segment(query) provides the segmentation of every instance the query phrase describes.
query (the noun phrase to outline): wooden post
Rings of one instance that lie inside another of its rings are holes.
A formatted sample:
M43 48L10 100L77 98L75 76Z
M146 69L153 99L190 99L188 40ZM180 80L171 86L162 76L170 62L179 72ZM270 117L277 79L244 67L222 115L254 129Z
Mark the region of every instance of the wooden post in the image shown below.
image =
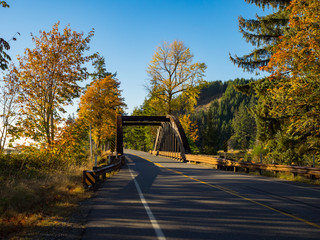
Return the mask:
M313 153L313 162L312 167L315 168L315 155Z

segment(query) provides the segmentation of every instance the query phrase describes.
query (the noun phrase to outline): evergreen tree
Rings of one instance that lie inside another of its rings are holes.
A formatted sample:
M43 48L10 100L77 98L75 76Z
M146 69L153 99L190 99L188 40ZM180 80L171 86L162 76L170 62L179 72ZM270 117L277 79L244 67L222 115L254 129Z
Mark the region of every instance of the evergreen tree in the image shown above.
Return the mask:
M112 77L115 77L116 75L116 73L113 74L109 72L107 72L105 62L105 58L102 56L97 56L95 60L93 61L93 65L95 69L95 71L94 72L90 74L93 80L99 79L103 79L108 76L112 75Z
M254 117L250 114L248 108L245 104L245 102L242 102L239 107L236 111L234 117L232 121L233 134L231 138L232 141L235 149L249 149L253 144L255 139L256 125ZM252 105L255 103L251 100L250 105Z
M251 101L251 97L246 96L238 92L234 89L234 85L243 84L247 84L253 80L248 81L244 79L236 79L233 81L229 81L224 84L226 90L223 92L221 97L213 100L207 112L203 110L194 114L193 119L197 121L199 129L199 139L196 143L202 153L211 154L215 154L217 151L222 149L224 140L229 140L232 135L233 130L232 126L232 122L236 112L240 105L248 106L250 101ZM220 88L220 84L216 84L216 81L209 84ZM212 89L213 93L216 90ZM199 101L203 101L201 98Z
M8 42L2 38L0 38L0 69L4 70L8 68L8 61L12 60L11 59L9 55L4 51L6 51L10 49L10 46ZM0 6L6 8L10 7L9 6L5 1L0 1Z
M272 7L274 8L285 7L289 4L291 0L245 0L245 2L252 4L254 4L264 9L266 7Z
M131 149L147 151L152 150L156 135L157 131L157 126L126 126L124 129L124 146L127 148ZM146 116L157 115L156 111L150 104L151 99L146 99L143 103L139 108L135 108L132 114L132 116Z
M240 16L239 19L239 29L246 41L255 47L250 53L243 56L230 56L231 61L235 64L244 69L245 71L252 72L258 71L260 67L266 66L268 63L272 54L272 48L278 41L280 36L282 36L284 31L287 26L288 22L288 13L285 8L290 2L290 0L245 0L246 2L251 4L253 3L262 8L269 7L275 8L279 10L269 15L263 16L257 16L256 19L245 19Z

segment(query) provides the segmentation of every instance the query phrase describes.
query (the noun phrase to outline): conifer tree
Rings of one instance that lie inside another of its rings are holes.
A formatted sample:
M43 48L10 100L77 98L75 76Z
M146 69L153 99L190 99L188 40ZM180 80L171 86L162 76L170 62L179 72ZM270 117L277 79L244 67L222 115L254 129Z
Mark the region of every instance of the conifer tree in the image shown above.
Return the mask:
M8 61L12 60L11 59L9 55L4 51L6 51L10 49L10 45L9 44L5 39L1 38L0 39L0 69L4 70L8 68ZM4 1L0 1L0 6L4 8L8 8L10 6Z
M239 29L246 41L256 48L249 53L243 56L230 56L231 61L235 64L244 69L244 71L253 72L258 71L260 67L266 66L268 63L272 54L272 47L277 43L280 36L282 36L285 29L288 23L288 14L285 8L290 2L290 0L245 0L247 3L254 4L262 8L271 7L279 10L271 14L264 16L256 16L256 19L244 19L241 15L239 18Z
M270 45L271 58L266 62L268 67L262 67L262 69L271 71L271 76L246 85L236 86L237 90L250 95L254 95L258 98L257 103L252 109L256 120L257 128L257 140L264 145L268 147L268 157L279 163L305 165L308 163L311 152L315 152L319 153L320 143L317 132L318 124L318 77L313 78L319 74L318 62L319 56L314 57L318 52L319 43L318 38L318 28L319 5L318 1L309 1L313 4L306 4L304 0L290 0L290 6L283 10L288 18L288 23L282 29L283 33L275 43L273 47ZM283 6L279 6L279 10Z

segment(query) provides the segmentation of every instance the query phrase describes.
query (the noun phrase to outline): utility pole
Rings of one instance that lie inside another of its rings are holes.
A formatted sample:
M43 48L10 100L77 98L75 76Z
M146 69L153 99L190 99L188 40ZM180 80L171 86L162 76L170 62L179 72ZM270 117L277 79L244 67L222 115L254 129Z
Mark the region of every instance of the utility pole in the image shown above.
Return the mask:
M89 129L89 134L90 148L90 160L92 160L93 155L92 140L92 134L91 130L92 126L91 128L91 124L90 122Z

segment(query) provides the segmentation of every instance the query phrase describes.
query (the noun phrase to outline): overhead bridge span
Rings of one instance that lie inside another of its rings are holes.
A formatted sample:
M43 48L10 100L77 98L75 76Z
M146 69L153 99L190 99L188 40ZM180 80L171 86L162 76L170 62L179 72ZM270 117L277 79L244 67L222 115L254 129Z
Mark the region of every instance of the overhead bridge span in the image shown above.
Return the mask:
M179 120L175 116L171 115L163 116L127 116L117 115L117 127L116 146L116 150L118 154L123 154L123 127L128 126L159 126L157 132L156 139L154 145L153 151L159 152L162 151L176 153L180 153L181 158L185 160L185 154L191 153L191 151L187 139L186 135Z

